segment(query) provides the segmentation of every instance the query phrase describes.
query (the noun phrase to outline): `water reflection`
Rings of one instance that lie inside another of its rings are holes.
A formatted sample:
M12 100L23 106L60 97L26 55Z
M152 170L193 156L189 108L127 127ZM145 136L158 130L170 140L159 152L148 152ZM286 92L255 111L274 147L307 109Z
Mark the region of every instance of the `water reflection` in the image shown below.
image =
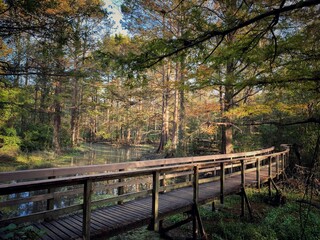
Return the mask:
M154 150L149 146L125 147L119 147L103 144L89 144L85 146L91 150L80 155L71 157L68 159L63 159L61 166L65 167L66 165L77 166L89 165L104 164L124 162L132 161L140 159L143 154ZM47 201L37 201L33 202L27 202L19 204L19 205L3 207L0 212L0 219L2 219L19 216L23 216L42 211L45 211L47 207ZM63 192L54 202L54 209L61 208L72 205L82 203L82 186L68 186L70 187L59 188L55 189L55 192ZM47 194L46 189L41 191L24 192L0 197L0 202L29 198L36 195ZM97 191L96 195L117 195L117 188L110 190L103 188L105 190ZM111 184L107 182L101 185L106 185ZM80 187L81 192L76 193ZM67 192L73 192L73 194L67 194ZM112 181L117 183L117 180Z
M77 156L70 157L70 165L72 166L91 165L102 164L115 163L131 161L138 160L140 159L143 153L149 152L153 150L153 147L149 146L122 147L115 146L103 144L89 144L85 146L91 150Z

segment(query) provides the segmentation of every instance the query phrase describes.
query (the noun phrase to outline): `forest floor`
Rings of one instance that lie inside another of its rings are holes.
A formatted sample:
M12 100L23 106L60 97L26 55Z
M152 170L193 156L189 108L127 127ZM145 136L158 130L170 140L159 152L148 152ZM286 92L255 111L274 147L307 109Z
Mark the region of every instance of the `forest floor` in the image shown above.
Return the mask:
M251 218L247 210L244 217L240 217L241 213L241 199L239 195L226 196L224 205L216 203L214 212L211 204L207 204L200 207L200 213L208 239L227 239L231 240L250 239L254 240L287 239L320 239L320 209L309 204L302 204L296 201L304 199L308 201L310 198L310 194L308 198L300 188L296 188L296 184L302 185L291 179L291 183L280 183L279 185L283 194L286 198L286 203L281 205L274 205L272 199L268 199L268 191L266 187L259 191L255 189L247 189L247 194L253 210L253 215ZM144 227L127 232L111 238L113 240L131 240L154 239L192 239L192 222L168 232L166 236L161 236L157 233L148 230ZM183 214L170 217L164 221L164 226L169 226L184 219ZM314 192L312 201L319 202L320 199L318 194Z

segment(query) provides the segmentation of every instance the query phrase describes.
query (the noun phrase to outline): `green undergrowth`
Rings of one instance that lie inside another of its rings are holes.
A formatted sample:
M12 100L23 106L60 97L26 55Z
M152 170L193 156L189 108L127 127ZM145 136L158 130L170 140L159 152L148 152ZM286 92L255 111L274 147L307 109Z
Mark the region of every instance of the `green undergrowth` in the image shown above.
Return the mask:
M199 210L208 239L223 240L223 239L234 240L250 239L253 240L276 240L307 239L313 240L320 239L320 210L307 204L301 205L296 201L303 198L303 194L292 190L287 190L283 192L286 198L286 203L282 205L273 205L268 196L268 190L265 188L258 191L255 189L247 189L246 192L253 210L253 216L250 217L247 208L244 217L240 217L241 211L241 199L239 195L226 196L223 206L217 200L214 211L211 204L207 204L200 207ZM190 239L192 236L192 223L187 224L168 232L166 236L161 237L152 232L148 231L145 227L122 234L112 238L112 240L118 240L127 239L131 240L152 239ZM181 213L167 218L164 222L164 226L169 226L186 218Z
M18 226L14 224L13 224L8 225L8 226L0 228L0 239L7 240L34 240L41 239L45 234L45 232L36 228L32 226L27 226L21 225L23 226Z
M69 149L64 149L62 154L58 155L51 151L36 151L32 152L10 151L4 151L1 148L0 155L0 172L4 172L20 170L36 169L57 167L66 166L70 165L70 158L77 156L79 156L85 152L90 150L89 146L83 145L75 148Z

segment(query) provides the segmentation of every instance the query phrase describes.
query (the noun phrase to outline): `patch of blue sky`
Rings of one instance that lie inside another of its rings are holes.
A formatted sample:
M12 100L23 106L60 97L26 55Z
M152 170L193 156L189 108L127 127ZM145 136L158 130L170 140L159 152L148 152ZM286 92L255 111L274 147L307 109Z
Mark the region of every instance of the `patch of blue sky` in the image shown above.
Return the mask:
M120 22L122 18L121 9L122 0L104 0L105 4L105 6L111 13L111 18L114 22L114 26L111 32L113 34L119 34L128 35L127 31L124 29L122 27Z

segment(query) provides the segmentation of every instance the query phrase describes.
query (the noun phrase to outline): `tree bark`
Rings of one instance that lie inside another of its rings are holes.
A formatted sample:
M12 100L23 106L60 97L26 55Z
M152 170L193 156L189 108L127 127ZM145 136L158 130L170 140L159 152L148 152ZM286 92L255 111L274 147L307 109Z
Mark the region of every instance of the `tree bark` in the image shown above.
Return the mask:
M168 67L167 72L165 68L166 66L164 64L163 69L163 74L162 79L163 85L162 104L162 126L160 138L160 142L158 147L157 152L162 152L164 149L168 141L169 133L169 104L168 106L169 100L169 74L170 70Z
M60 154L61 152L60 138L61 122L61 104L59 98L62 91L62 85L61 80L57 80L55 83L55 89L54 96L55 94L54 103L54 107L53 126L53 145L55 153Z

